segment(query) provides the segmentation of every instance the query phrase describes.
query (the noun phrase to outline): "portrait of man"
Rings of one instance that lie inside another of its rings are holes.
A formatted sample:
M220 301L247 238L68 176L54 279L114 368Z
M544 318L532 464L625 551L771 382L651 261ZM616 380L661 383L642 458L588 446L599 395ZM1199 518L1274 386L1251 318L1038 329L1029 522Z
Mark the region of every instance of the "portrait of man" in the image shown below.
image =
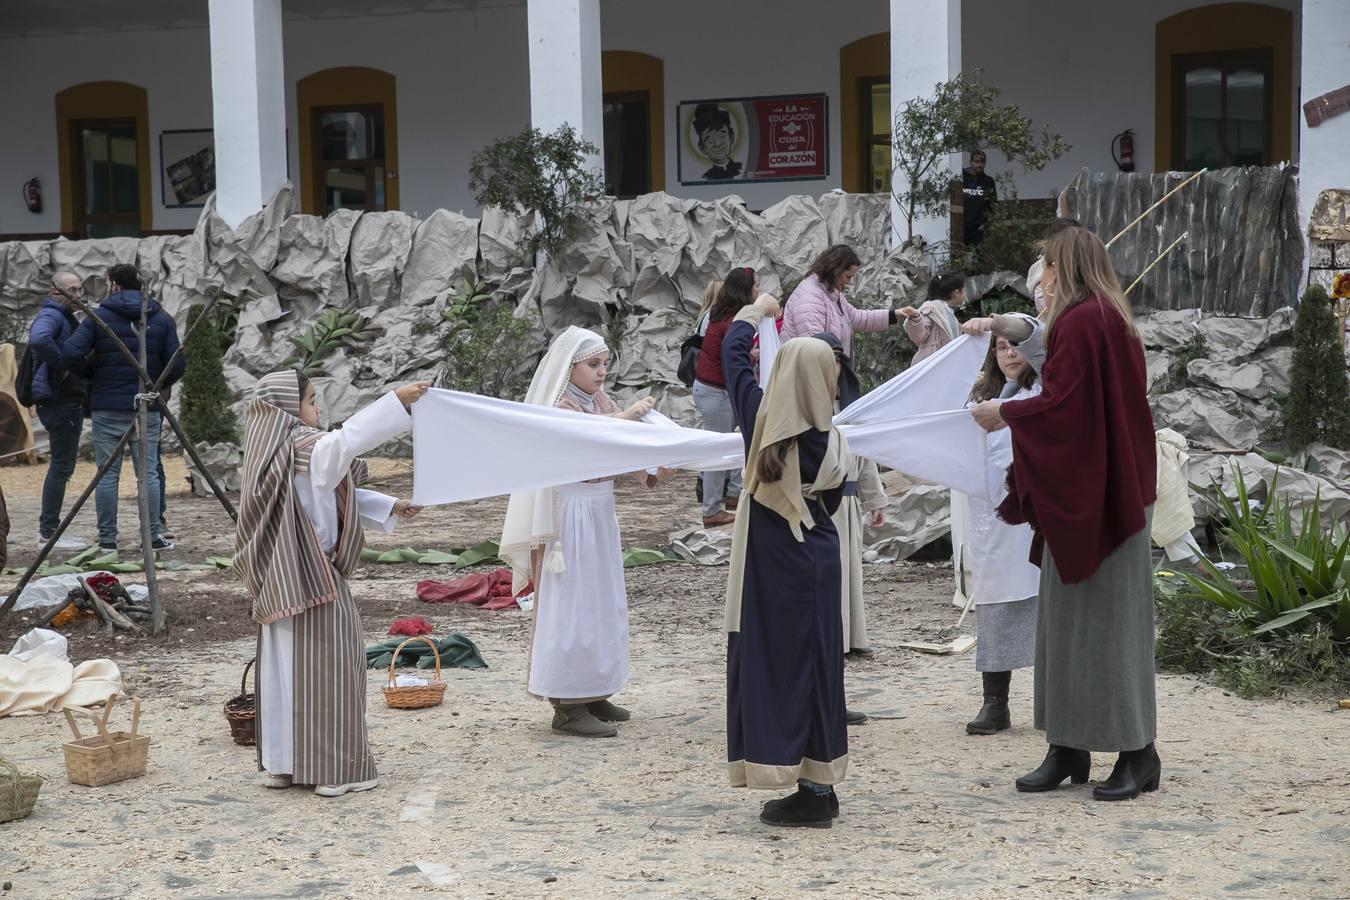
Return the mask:
M703 103L696 106L693 118L693 129L697 137L697 145L700 152L713 164L703 175L703 179L712 181L737 179L741 174L744 165L731 157L736 139L735 127L729 112L714 103Z

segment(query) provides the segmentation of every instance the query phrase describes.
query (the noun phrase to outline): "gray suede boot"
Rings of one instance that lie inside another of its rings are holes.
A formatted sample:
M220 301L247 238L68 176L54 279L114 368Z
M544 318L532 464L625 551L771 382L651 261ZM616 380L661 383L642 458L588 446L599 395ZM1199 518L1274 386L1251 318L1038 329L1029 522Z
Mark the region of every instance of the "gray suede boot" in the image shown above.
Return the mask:
M567 704L556 703L551 730L556 734L589 738L610 737L617 736L618 732L616 728L597 719L587 708L586 704Z

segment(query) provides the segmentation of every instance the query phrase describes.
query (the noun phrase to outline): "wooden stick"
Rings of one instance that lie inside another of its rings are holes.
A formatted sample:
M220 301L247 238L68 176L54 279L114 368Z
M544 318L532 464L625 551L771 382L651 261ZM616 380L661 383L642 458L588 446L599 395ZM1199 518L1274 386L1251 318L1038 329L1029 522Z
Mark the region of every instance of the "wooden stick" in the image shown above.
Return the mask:
M1207 172L1207 167L1194 174L1168 192L1161 198L1142 213L1134 220L1128 224L1109 241L1104 246L1109 249L1117 241L1152 212L1162 205L1169 198Z
M98 597L94 597L94 604L99 611L101 617L106 617L112 625L128 631L141 631L140 627L125 616L115 610L105 601Z
M1151 263L1139 275L1126 289L1124 293L1127 297L1131 290L1141 282L1150 271L1181 243L1188 237L1188 232L1183 232L1183 234L1179 237L1170 245Z

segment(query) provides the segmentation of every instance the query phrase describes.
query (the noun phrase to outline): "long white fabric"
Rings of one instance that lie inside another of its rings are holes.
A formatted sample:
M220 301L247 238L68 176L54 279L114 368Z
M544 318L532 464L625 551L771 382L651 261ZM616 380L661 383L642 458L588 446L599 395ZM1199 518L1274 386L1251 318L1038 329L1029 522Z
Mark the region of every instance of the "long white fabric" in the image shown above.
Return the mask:
M743 436L595 416L450 391L433 390L413 406L414 502L420 505L452 503L579 482L657 467L711 470L743 466ZM979 496L992 496L985 456L986 437L964 406L988 344L963 335L917 366L898 375L846 409L836 420L853 453L910 475Z

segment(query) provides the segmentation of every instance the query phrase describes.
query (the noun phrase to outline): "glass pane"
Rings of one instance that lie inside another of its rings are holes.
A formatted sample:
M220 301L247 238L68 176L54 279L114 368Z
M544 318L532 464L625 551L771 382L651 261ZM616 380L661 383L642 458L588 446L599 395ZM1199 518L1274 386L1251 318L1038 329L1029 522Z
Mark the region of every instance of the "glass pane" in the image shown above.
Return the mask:
M340 209L354 209L363 210L367 208L367 192L366 169L362 167L349 167L347 168L329 168L325 170L324 183L324 192L328 211Z
M1267 164L1266 143L1265 74L1259 70L1239 69L1228 74L1226 83L1227 95L1227 137L1229 165L1249 165L1258 166Z
M886 84L874 84L871 88L871 135L876 136L889 136L891 131L890 86L887 82Z
M385 133L382 108L365 114L373 135L372 142L371 158L377 160L385 160Z
M386 211L385 172L384 166L377 166L373 168L372 177L373 182L374 202L372 209L376 211Z
M110 176L111 186L110 197L111 207L108 211L115 213L137 213L139 206L139 187L135 133L133 127L109 129L110 151Z
M890 191L892 167L891 160L892 145L887 141L872 143L870 150L870 165L869 178L870 190L874 193L886 193Z
M1221 166L1220 145L1222 73L1216 68L1199 68L1185 73L1184 82L1184 101L1185 119L1184 123L1185 147L1183 167L1189 171L1207 167Z
M327 112L320 115L320 139L322 158L326 160L366 160L368 143L366 116L359 112Z
M108 136L104 131L83 128L81 133L83 149L85 214L95 214L107 211L109 206L109 174L108 170L109 150Z
M103 222L99 223L89 223L86 227L86 237L92 239L114 237L140 237L141 233L138 224L133 222Z
M622 167L622 103L604 103L603 108L603 150L606 190L608 194L618 196L619 192L618 185L621 179Z
M604 105L604 143L606 188L609 193L621 197L634 197L650 191L649 105L647 100L635 98L609 102Z

